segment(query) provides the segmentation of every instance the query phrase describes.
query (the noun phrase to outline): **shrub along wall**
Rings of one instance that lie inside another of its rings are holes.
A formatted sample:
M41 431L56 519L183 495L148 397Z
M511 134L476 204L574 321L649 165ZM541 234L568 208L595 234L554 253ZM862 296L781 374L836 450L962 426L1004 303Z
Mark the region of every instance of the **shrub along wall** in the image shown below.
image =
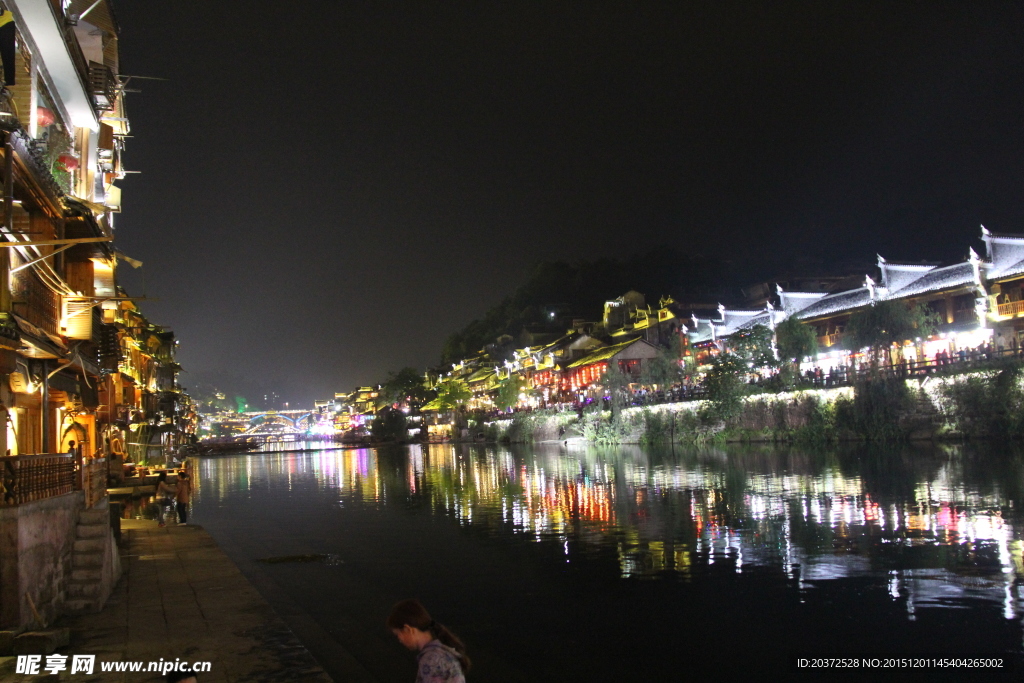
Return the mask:
M730 406L726 411L710 400L623 409L616 418L608 411L593 410L582 413L544 411L516 415L511 419L488 423L484 434L491 440L518 443L535 443L581 437L589 442L601 444L702 443L713 441L786 441L825 442L847 440L877 440L1011 438L1024 438L1024 365L1019 361L1010 361L985 370L964 374L909 380L873 379L854 387L808 390L743 397L740 407Z

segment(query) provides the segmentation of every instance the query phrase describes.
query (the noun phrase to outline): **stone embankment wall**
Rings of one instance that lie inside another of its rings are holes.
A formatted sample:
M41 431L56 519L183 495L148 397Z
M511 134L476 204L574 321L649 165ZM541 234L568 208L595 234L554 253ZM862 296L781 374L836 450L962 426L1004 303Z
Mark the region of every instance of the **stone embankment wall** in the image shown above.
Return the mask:
M788 392L771 395L760 395L749 397L744 401L742 410L737 417L730 419L727 423L728 428L754 437L760 433L767 437L774 433L794 432L812 426L822 406L834 406L837 401L853 399L853 390L847 386L842 388Z
M828 441L894 439L1024 438L1024 386L1020 364L962 374L921 379L882 381L856 388L846 387L746 396L736 411L725 418L717 418L710 402L698 401L623 409L617 417L606 411L585 412L582 417L572 412L548 413L543 411L488 423L485 434L489 439L518 443L579 439L594 443L633 443L731 441Z
M83 491L73 492L10 507L0 507L0 628L40 627L51 624L71 607L69 591L74 583L74 561L80 521L86 510ZM98 555L101 559L96 568L98 580L92 592L101 606L120 576L119 556L109 527L109 514L105 502L87 512L99 519L106 518L105 532L96 537Z
M33 605L44 622L51 622L63 612L68 582L72 572L72 560L78 517L84 506L84 496L80 490L66 494L15 506L0 508L0 627L19 627L34 622Z

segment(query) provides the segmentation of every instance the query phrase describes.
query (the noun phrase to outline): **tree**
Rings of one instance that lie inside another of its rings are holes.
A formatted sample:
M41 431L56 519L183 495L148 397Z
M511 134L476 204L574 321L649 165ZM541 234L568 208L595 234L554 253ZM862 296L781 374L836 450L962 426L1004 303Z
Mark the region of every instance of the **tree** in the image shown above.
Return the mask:
M666 387L681 381L683 376L680 360L680 347L681 343L678 334L673 336L668 348L659 348L656 357L643 362L642 371L640 377L640 383L646 386L655 386Z
M710 359L710 367L702 382L707 403L701 415L706 422L723 422L738 414L742 406L742 398L747 391L742 378L748 366L740 357L730 353L723 353Z
M773 347L772 331L766 325L756 325L748 330L744 330L736 333L729 338L729 342L735 354L741 359L757 368L778 366L778 362Z
M610 394L610 406L612 414L612 420L617 423L621 409L626 403L628 387L631 379L621 369L617 361L609 360L607 367L599 382Z
M442 381L438 384L436 389L438 394L439 407L441 411L449 411L458 412L472 396L471 392L464 381L454 378L450 378Z
M789 317L781 323L776 326L776 343L780 359L798 365L806 357L815 353L817 349L817 336L814 328L793 317Z
M398 371L389 373L388 377L381 389L380 394L386 404L400 403L407 400L413 404L420 404L428 400L430 392L425 386L423 375L413 367L405 367Z
M527 388L525 380L517 374L510 374L510 376L500 382L498 392L496 398L496 406L503 411L513 407L519 402L519 397Z
M858 351L864 348L871 348L871 362L876 362L881 351L888 348L893 344L934 334L938 321L936 314L920 304L910 305L905 301L895 300L888 300L879 302L851 315L844 332L844 344L848 350Z
M408 435L406 417L402 411L387 406L378 412L371 423L370 430L372 436L375 441L393 441L401 443L407 440Z

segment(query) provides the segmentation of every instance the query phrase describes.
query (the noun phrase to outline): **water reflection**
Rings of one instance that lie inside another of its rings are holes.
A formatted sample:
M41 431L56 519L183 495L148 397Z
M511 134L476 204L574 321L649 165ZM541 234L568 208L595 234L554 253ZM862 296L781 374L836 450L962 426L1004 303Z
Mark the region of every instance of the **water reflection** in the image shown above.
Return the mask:
M813 591L824 581L867 576L881 583L912 620L921 607L964 607L977 600L998 604L1005 619L1017 619L1023 612L1016 580L1024 571L1020 498L1024 467L1017 456L969 451L962 448L879 450L861 448L835 452L765 448L657 451L635 447L515 449L440 445L377 452L370 449L266 453L200 460L196 504L227 506L235 496L335 495L341 506L423 509L442 512L461 524L503 539L516 537L556 545L567 564L609 566L623 579L700 581L712 571L775 573L802 591Z

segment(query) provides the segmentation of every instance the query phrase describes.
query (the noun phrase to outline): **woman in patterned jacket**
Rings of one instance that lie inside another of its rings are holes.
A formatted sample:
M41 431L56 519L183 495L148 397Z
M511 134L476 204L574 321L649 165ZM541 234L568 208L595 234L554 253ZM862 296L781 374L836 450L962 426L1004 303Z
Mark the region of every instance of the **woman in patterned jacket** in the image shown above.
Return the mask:
M464 645L461 640L444 626L434 621L419 600L409 599L396 604L386 622L387 626L395 635L401 644L411 650L418 651L417 660L418 670L416 683L465 683L464 673L470 669L470 661L466 654Z

